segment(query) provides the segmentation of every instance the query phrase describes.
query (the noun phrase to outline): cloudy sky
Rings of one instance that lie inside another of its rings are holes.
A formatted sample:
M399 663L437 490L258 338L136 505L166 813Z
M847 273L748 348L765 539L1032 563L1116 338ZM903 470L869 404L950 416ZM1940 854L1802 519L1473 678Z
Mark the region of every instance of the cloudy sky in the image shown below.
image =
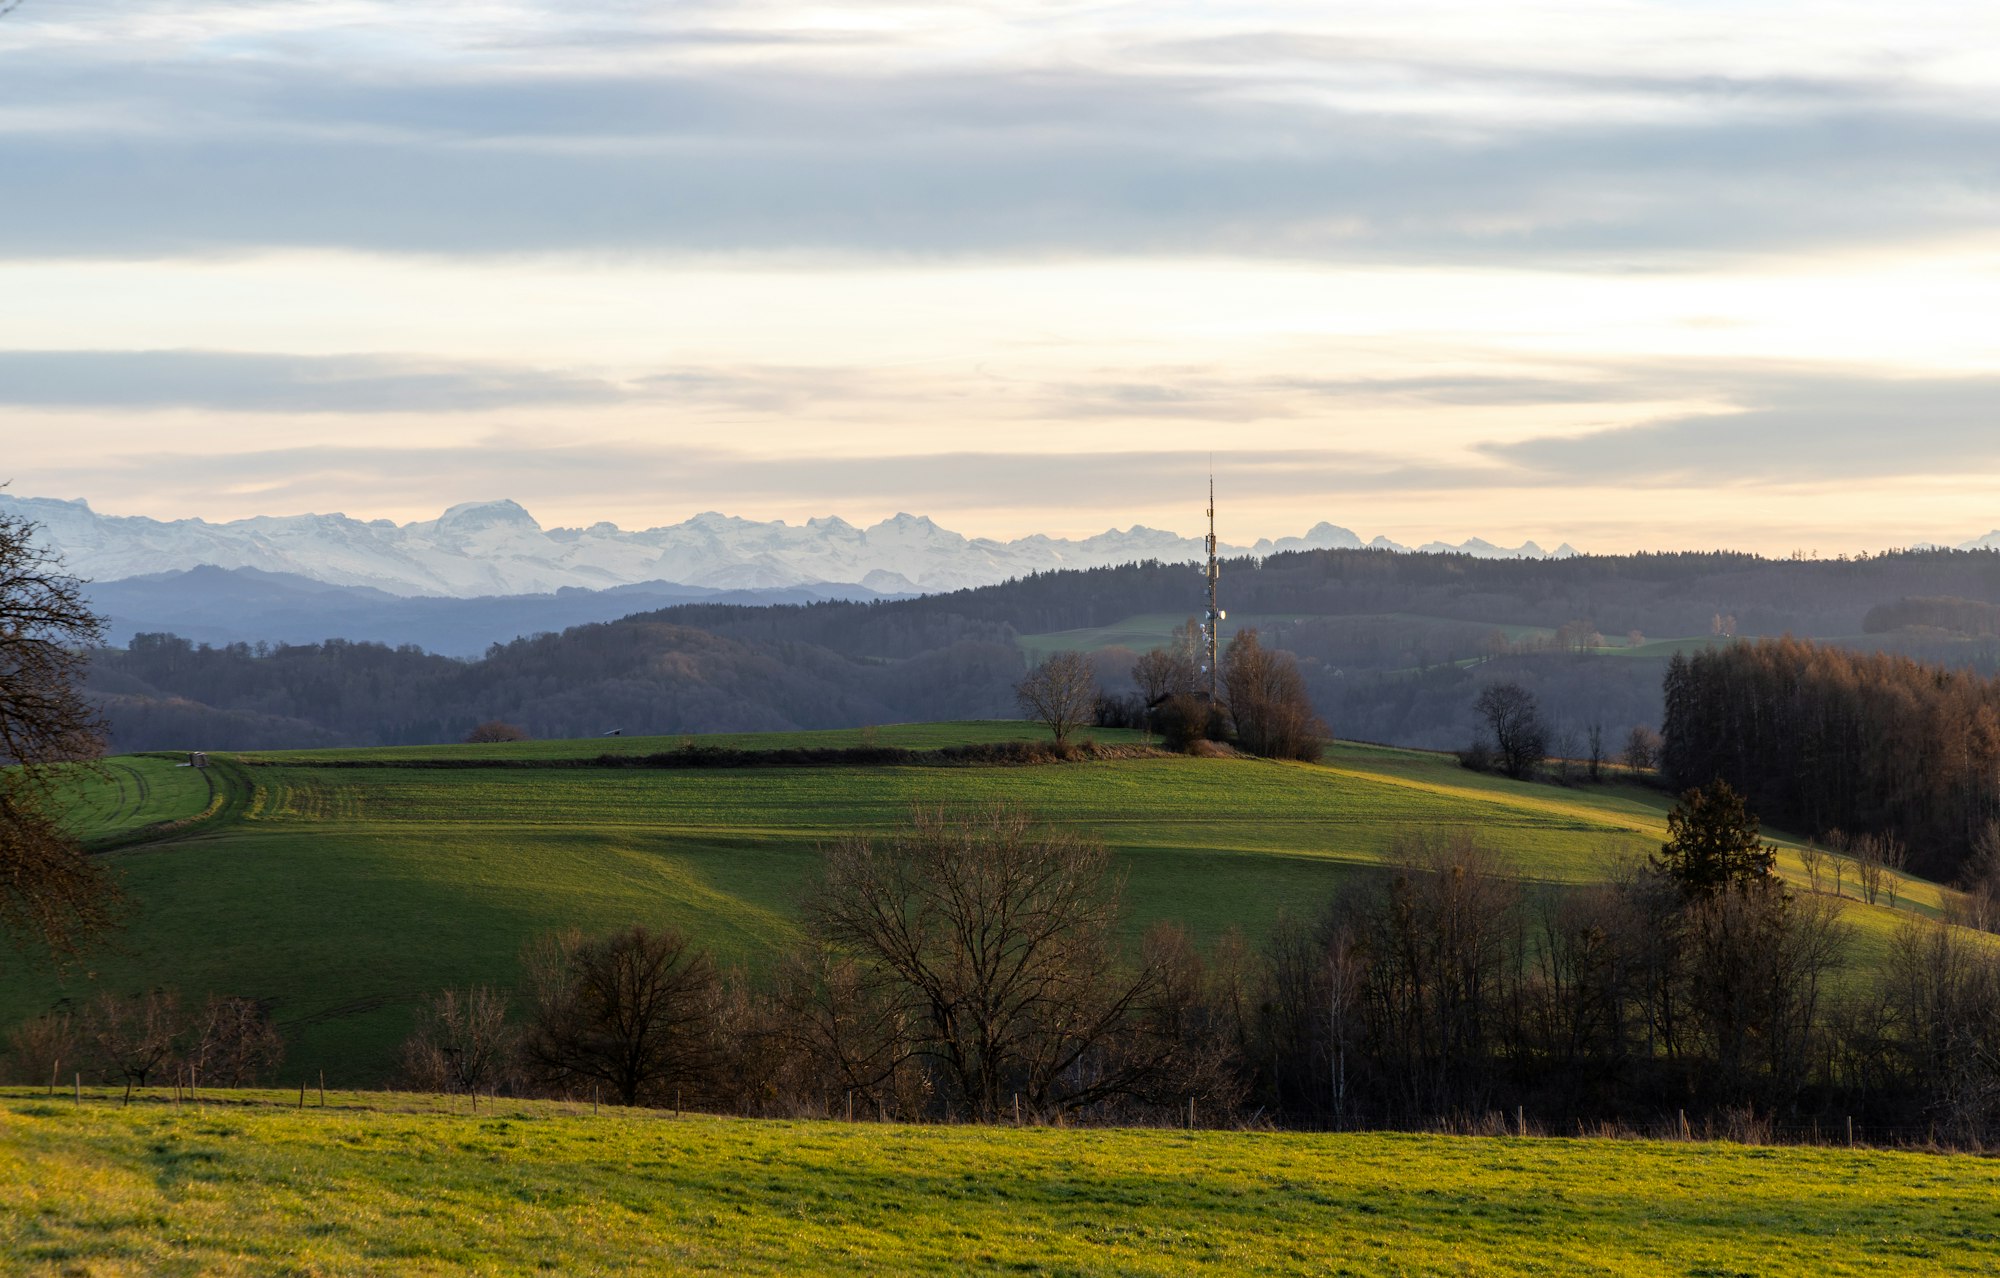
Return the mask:
M0 19L0 465L16 496L84 497L108 513L219 518L318 511L418 519L458 501L513 496L548 523L668 524L707 508L761 518L925 512L968 534L1087 533L1134 521L1193 532L1212 451L1230 541L1297 532L1322 519L1404 540L1532 537L1600 550L1714 545L1822 553L1972 537L2000 524L2000 10L1960 3L1209 3L634 2L27 0Z

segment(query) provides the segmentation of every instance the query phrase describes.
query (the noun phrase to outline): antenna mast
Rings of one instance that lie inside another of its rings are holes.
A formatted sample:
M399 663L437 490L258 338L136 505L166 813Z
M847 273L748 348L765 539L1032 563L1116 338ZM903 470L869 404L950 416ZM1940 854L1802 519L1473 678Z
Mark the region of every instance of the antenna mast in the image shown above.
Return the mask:
M1208 590L1208 603L1205 628L1208 695L1211 705L1216 701L1219 625L1225 614L1218 608L1218 569L1213 474L1209 478L1207 553L1206 577Z

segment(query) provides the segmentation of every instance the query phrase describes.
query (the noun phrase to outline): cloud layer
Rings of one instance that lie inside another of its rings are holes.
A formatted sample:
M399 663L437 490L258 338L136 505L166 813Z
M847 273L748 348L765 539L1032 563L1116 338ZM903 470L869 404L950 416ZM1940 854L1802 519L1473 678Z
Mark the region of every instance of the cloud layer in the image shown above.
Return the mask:
M1878 5L1757 2L1307 4L1262 0L1236 5L737 0L559 5L551 1L35 0L0 19L0 434L16 491L171 517L337 508L407 519L470 498L510 495L554 516L664 523L710 507L766 516L920 510L983 534L1086 530L1140 519L1185 529L1211 453L1254 537L1329 519L1416 540L1471 534L1623 548L1651 543L1870 546L1993 526L2000 357L2000 14L1915 0L1885 24Z
M1000 255L1205 253L1346 261L1667 263L1706 255L1786 253L1980 231L2000 220L2000 112L1929 50L1858 64L1852 44L1883 38L1878 25L1824 24L1854 40L1718 73L1716 32L1692 19L1657 51L1639 51L1605 33L1587 66L1481 42L1492 20L1464 15L1461 38L1360 11L1356 33L1315 29L1312 15L1246 6L1228 34L1163 9L1139 28L1090 21L1088 9L1053 6L1054 41L980 10L881 11L882 25L785 29L782 9L752 4L691 7L681 22L620 9L602 26L541 6L457 6L456 20L373 3L319 18L307 7L194 4L164 41L117 37L136 24L99 5L23 11L0 37L16 108L0 120L0 168L15 176L0 254L137 256L303 246L449 254L569 251ZM998 36L991 50L954 28L953 18Z
M1483 451L1541 482L1560 481L1682 487L1693 485L1736 486L1947 473L2000 472L2000 377L1889 378L1793 371L1789 377L1754 370L1738 377L1734 392L1741 406L1733 411L1682 416L1568 437L1545 437L1484 446Z

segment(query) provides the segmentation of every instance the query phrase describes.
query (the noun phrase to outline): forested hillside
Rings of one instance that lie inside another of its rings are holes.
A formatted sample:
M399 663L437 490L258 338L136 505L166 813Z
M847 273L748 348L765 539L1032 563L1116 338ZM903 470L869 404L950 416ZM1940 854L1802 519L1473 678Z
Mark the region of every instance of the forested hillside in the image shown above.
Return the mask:
M1858 835L1890 840L1870 852L1898 865L1906 854L1923 873L1942 879L1957 878L2000 817L2000 682L1961 671L1947 671L1892 655L1855 653L1793 639L1738 644L1671 662L1665 685L1666 772L1687 785L1721 777L1749 796L1767 820L1835 842ZM2000 871L2000 865L1981 865L1978 875Z
M91 677L121 749L411 743L459 739L474 723L503 718L538 736L817 728L1011 713L1011 687L1034 654L1069 646L1093 650L1107 691L1117 691L1132 657L1201 606L1201 577L1190 565L1153 563L1038 574L1001 585L905 600L765 606L683 605L496 645L474 662L339 637L322 644L209 647L153 634L99 655ZM1235 625L1257 625L1267 645L1294 653L1316 708L1339 736L1434 748L1463 746L1476 730L1470 705L1484 683L1505 677L1537 693L1559 750L1596 725L1611 737L1660 719L1660 687L1669 657L1728 636L1797 634L1991 674L2000 646L1990 619L2000 595L2000 553L1913 551L1854 560L1768 560L1729 552L1526 561L1336 549L1226 562L1222 597Z
M479 722L497 719L522 726L534 736L592 736L607 732L760 731L907 721L924 717L975 718L1011 713L1013 685L1023 670L1019 653L1006 643L953 643L894 662L863 661L797 642L749 643L685 626L636 620L587 626L497 646L481 661L463 662L402 648L339 641L259 650L243 645L208 648L171 636L141 635L126 650L100 653L90 683L106 708L115 748L254 748L346 744L411 744L460 740Z

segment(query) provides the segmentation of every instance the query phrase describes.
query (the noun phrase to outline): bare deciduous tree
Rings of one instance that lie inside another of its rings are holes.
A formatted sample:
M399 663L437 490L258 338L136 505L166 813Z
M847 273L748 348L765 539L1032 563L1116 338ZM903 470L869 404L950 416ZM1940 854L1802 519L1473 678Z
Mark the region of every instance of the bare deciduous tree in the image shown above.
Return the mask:
M1073 651L1055 652L1016 685L1016 700L1027 716L1049 727L1058 749L1066 747L1071 733L1092 721L1095 709L1096 689L1090 661L1084 654Z
M1907 860L1907 847L1894 835L1847 835L1834 830L1827 836L1831 846L1852 860L1863 900L1872 905L1879 903L1886 894L1889 907L1894 909L1900 889L1900 872Z
M1266 757L1311 760L1319 758L1326 729L1315 717L1294 659L1289 654L1264 648L1254 627L1238 631L1227 649L1223 664L1225 693L1238 744L1248 752Z
M1544 761L1547 751L1547 731L1534 695L1513 681L1490 684L1481 691L1475 703L1475 712L1487 722L1504 771L1511 777L1522 780L1531 778Z
M824 882L807 905L808 927L821 944L854 956L869 1004L895 1007L910 1051L932 1070L948 1113L995 1120L1016 1093L1033 1114L1048 1116L1134 1092L1149 1075L1145 1054L1124 1050L1137 1007L1156 990L1158 975L1142 966L1136 975L1120 974L1113 932L1118 902L1103 846L1039 826L1018 810L996 807L969 813L919 811L908 826L882 839L849 838L827 850Z
M58 1008L19 1023L8 1035L9 1059L13 1079L18 1082L54 1085L65 1066L79 1071L83 1052L82 1027L66 1008Z
M1807 875L1809 891L1817 896L1822 890L1823 880L1828 867L1828 853L1815 842L1809 840L1800 848L1799 855L1801 865Z
M1726 1098L1789 1100L1812 1064L1814 1035L1828 978L1841 964L1848 933L1839 922L1841 903L1823 896L1791 897L1772 879L1744 889L1695 898L1686 905L1684 1007L1689 1046L1716 1071L1715 1089Z
M490 1091L510 1068L517 1035L506 1021L507 997L487 986L478 985L461 992L451 987L440 991L418 1010L415 1030L403 1046L403 1070L413 1085L423 1090L473 1094Z
M84 1037L99 1069L106 1078L124 1082L128 1099L134 1086L144 1087L152 1076L170 1070L178 1055L186 1029L175 991L158 989L123 998L106 992L93 1002L86 1013Z
M1131 676L1145 705L1150 708L1159 705L1171 697L1192 693L1195 685L1195 667L1184 652L1172 645L1151 650L1139 656L1132 667Z
M284 1043L263 1006L254 999L225 996L208 997L191 1030L187 1062L194 1070L196 1079L218 1086L238 1087L253 1085L262 1074L275 1069L283 1057Z
M1645 725L1635 725L1628 734L1623 752L1623 761L1626 767L1633 772L1642 774L1653 770L1658 765L1660 744L1658 734Z
M1979 939L1942 923L1911 917L1899 929L1891 943L1884 995L1902 1072L1926 1094L1929 1117L1942 1124L1950 1136L1978 1141L1987 1137L2000 1122L2000 1056L1992 1042L1991 1028L2000 1018L2000 963Z
M1966 896L1959 911L1965 924L1983 931L2000 931L2000 821L1988 820L1975 835L1971 850L1961 874L1961 883Z
M464 741L471 744L516 742L528 740L528 732L516 725L498 720L488 720L477 725L465 736Z
M1603 637L1592 621L1585 619L1574 619L1564 623L1556 629L1554 642L1558 650L1566 652L1580 652L1603 646Z
M0 926L21 943L39 942L56 954L72 953L87 937L111 923L115 892L106 874L86 859L80 846L65 828L58 791L62 766L99 756L103 727L81 693L88 650L101 640L101 622L84 601L81 583L63 574L57 557L34 543L35 524L0 514Z
M1227 938L1212 957L1204 958L1184 926L1164 921L1149 929L1142 943L1142 965L1159 976L1154 988L1138 1009L1145 1049L1158 1052L1153 1064L1158 1084L1151 1099L1156 1105L1171 1098L1173 1114L1180 1115L1192 1102L1211 1121L1228 1119L1248 1094L1246 1068L1248 951L1239 934Z
M906 992L876 966L822 944L809 943L788 955L781 965L777 982L775 1031L794 1095L852 1096L862 1111L879 1118L922 1114L932 1091L916 1059L915 1009Z
M656 932L636 926L605 937L591 938L574 931L545 939L531 949L526 963L535 993L534 1015L523 1037L522 1057L540 1085L573 1096L581 1085L603 1084L625 1105L670 1103L678 1087L688 1098L706 1095L719 1054L716 1040L720 983L711 955L696 949L677 931Z

